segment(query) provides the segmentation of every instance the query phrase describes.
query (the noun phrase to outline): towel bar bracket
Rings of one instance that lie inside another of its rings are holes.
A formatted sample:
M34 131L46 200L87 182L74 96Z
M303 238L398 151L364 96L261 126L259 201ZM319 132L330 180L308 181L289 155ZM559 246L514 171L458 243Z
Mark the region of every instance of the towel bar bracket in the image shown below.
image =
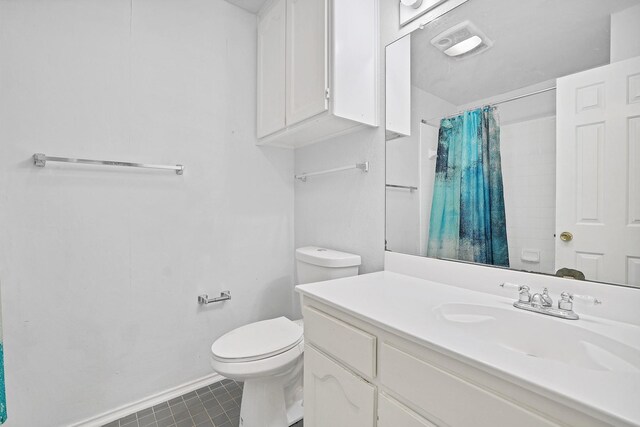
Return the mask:
M45 167L46 165L46 155L41 153L37 153L33 155L34 161L34 165L38 167Z

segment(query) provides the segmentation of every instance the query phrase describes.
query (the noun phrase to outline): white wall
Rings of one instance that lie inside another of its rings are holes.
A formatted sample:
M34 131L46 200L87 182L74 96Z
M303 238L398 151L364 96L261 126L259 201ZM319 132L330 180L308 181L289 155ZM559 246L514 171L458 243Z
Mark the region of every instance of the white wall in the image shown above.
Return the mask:
M0 253L9 427L62 426L210 374L208 353L211 342L227 330L248 322L291 312L293 273L293 152L255 147L256 17L224 2L212 0L121 0L45 1L0 1L0 58ZM53 155L187 165L184 176L163 172L55 164L36 169L29 158L35 151ZM232 301L202 309L196 302L197 294L214 293L231 289ZM365 205L356 209L367 215L373 202L368 194L357 195ZM382 183L372 179L371 187L382 193ZM375 159L374 168L381 168L382 154ZM352 234L345 239L359 240Z
M556 173L555 169L556 149L556 121L554 116L501 126L501 150L505 205L510 266L515 269L555 274L555 191ZM538 252L539 262L524 261L522 255L522 250Z
M640 4L630 8L611 14L611 50L610 54L611 62L615 62L631 58L636 56L640 56Z
M381 128L370 128L324 142L303 147L295 150L295 172L300 173L334 168L369 160L371 170L367 173L352 170L309 178L306 182L295 182L295 247L318 245L358 254L362 257L361 273L381 270L383 265L384 247L384 164L385 160L384 139L380 137Z

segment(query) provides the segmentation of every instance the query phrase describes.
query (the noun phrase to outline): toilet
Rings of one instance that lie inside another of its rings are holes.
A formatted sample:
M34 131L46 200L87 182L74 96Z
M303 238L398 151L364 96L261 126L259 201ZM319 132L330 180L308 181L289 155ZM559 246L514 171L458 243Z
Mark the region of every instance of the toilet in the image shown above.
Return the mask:
M211 346L211 366L216 372L225 377L244 382L240 416L240 427L287 427L303 418L303 359L304 345L302 320L292 321L284 317L279 317L245 325L231 331L217 339ZM299 284L329 280L357 275L361 261L360 256L348 253L312 246L296 249L296 262Z

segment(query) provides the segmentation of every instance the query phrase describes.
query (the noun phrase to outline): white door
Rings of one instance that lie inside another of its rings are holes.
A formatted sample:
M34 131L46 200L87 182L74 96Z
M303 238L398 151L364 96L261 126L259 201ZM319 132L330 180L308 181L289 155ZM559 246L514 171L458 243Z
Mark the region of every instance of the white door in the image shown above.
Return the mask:
M258 79L257 86L257 136L260 138L285 128L285 57L286 47L285 43L286 33L286 0L276 0L260 18L258 23L257 70Z
M327 0L287 0L287 26L286 59L287 86L286 95L286 124L289 126L314 116L328 109L328 100L326 94L328 74Z
M587 279L640 286L640 56L562 78L557 81L557 118L556 269L566 267L581 270ZM571 233L573 239L561 240L562 232Z
M304 354L304 423L305 427L375 427L375 397L376 391L374 386L348 371L307 344Z

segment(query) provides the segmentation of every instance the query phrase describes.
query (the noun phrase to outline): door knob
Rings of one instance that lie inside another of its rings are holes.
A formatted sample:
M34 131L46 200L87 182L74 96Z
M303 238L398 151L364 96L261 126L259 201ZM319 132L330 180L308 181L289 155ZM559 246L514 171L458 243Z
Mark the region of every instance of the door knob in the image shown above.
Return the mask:
M573 237L572 233L565 231L560 234L560 239L565 242L570 242L573 238Z

